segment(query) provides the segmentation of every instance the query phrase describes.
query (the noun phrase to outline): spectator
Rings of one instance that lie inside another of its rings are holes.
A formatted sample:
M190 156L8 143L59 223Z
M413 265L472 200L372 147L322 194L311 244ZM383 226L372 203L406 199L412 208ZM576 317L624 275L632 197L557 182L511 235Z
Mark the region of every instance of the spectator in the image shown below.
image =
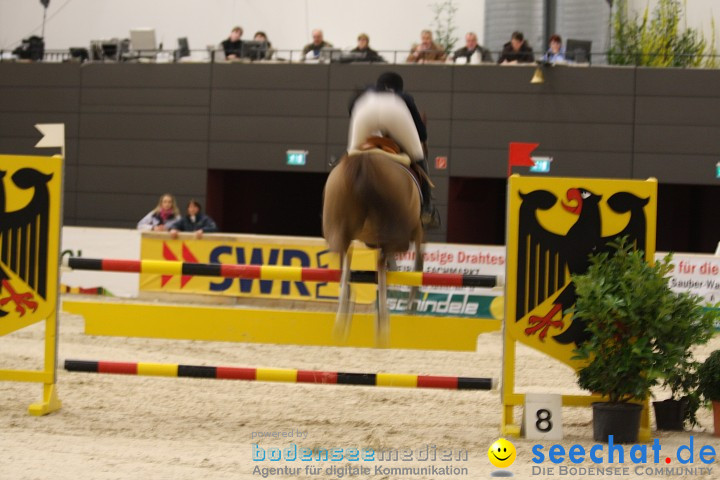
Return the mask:
M154 231L168 231L167 225L180 219L180 214L173 195L166 193L160 197L157 206L138 222L137 227L139 230Z
M257 59L262 60L270 60L275 52L264 31L259 31L255 33L253 40L257 42L264 42L267 47L264 51L260 52Z
M543 57L543 61L553 63L566 61L565 56L565 51L562 45L562 40L560 36L556 34L552 34L550 38L549 44L549 48Z
M492 56L489 50L486 49L479 45L476 33L470 32L465 35L465 47L462 48L456 51L453 56L453 60L455 63L478 64L482 62L492 62Z
M412 96L404 91L403 77L394 72L387 72L379 75L375 86L368 88L352 101L350 107L350 123L348 151L359 148L369 137L379 131L393 139L410 157L425 174L419 175L421 191L423 196L422 215L423 224L428 228L439 227L439 215L431 200L431 184L428 174L426 155L427 130Z
M302 54L302 60L318 60L320 56L320 51L324 48L332 48L333 45L331 43L324 41L323 34L322 30L318 29L312 30L312 43L307 44L303 49Z
M356 55L354 61L365 62L385 62L385 60L374 50L369 47L369 36L362 32L357 38L357 47L351 50L351 53Z
M241 58L242 48L242 42L241 37L243 33L243 29L239 26L235 26L232 30L228 38L222 42L222 46L227 60L232 60Z
M441 62L446 59L446 54L444 48L434 42L431 30L421 30L421 43L413 45L410 53L406 60L409 63L418 63Z
M201 213L201 206L199 202L192 198L187 205L187 214L176 221L168 225L172 238L177 238L179 232L195 232L195 237L199 239L203 237L203 233L209 233L216 232L218 229L213 219L205 214Z
M522 32L516 31L513 33L510 41L504 45L502 53L498 61L499 64L530 63L535 62L532 48L527 43Z

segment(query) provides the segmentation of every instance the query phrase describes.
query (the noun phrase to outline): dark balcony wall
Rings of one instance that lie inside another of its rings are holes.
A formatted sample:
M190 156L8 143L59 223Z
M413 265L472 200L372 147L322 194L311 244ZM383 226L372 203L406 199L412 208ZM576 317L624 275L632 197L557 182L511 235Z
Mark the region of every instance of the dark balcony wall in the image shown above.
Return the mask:
M8 64L0 63L0 153L5 154L36 155L45 155L60 154L60 149L46 148L36 149L35 145L42 136L33 125L41 123L64 123L66 140L64 187L64 221L73 224L77 222L77 180L79 149L80 99L81 95L80 70L77 65L65 64Z
M720 183L714 173L720 154L720 70L683 70L612 67L545 67L545 84L530 84L535 67L418 65L184 64L46 64L0 63L0 151L5 153L48 154L33 148L39 138L34 123L66 123L67 149L65 185L65 222L80 225L131 226L154 206L160 193L173 192L183 206L189 198L211 199L209 175L233 178L245 171L325 174L346 149L349 99L387 70L398 70L427 120L430 171L437 185L435 195L445 226L429 235L429 240L487 238L472 234L470 224L455 232L447 232L448 224L460 225L457 213L471 211L476 200L467 189L485 184L461 179L503 181L507 173L507 146L512 141L540 143L535 154L553 156L551 175L620 178L657 177L662 185L700 185L710 189L704 198L713 198ZM269 186L254 190L253 201L285 202L286 189ZM286 150L307 150L306 166L286 165ZM687 196L687 188L666 188L665 196ZM474 217L475 225L501 224L494 216L485 222ZM436 168L436 157L447 157L446 168ZM704 219L713 209L703 207L698 214ZM211 201L216 210L223 202Z

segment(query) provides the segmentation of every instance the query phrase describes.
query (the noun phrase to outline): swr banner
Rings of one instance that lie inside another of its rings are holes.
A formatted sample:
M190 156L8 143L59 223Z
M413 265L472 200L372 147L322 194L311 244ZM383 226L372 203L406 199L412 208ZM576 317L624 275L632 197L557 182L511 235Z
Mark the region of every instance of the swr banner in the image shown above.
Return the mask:
M306 237L283 237L244 235L207 235L200 241L188 235L174 241L165 234L155 233L143 233L141 244L141 258L149 260L168 260L201 263L268 265L340 269L339 257L329 251L323 239ZM337 300L339 285L332 283L199 277L176 275L141 274L140 279L140 290L153 292L218 295L238 297L333 302ZM424 287L414 302L416 313L438 316L455 316L475 318L502 318L502 289L435 287ZM496 275L504 275L504 246L425 244L424 272ZM376 252L355 244L351 266L355 270L375 270ZM406 313L409 287L393 286L388 293L389 309L395 313ZM368 304L376 300L375 285L354 284L353 288L356 296L356 302ZM403 271L412 271L415 254L411 251L395 257L396 269Z
M340 263L339 256L328 251L327 245L322 239L297 237L268 237L248 235L228 236L207 235L201 240L188 237L172 240L165 234L146 233L141 238L141 258L153 260L169 260L198 263L245 264L339 269ZM316 301L337 301L338 284L330 282L313 282L202 277L185 275L167 275L141 274L139 290L170 293L187 293L259 298ZM358 246L353 253L352 268L359 270L372 270L376 261L375 252ZM360 303L370 303L375 300L374 285L355 285L356 301Z

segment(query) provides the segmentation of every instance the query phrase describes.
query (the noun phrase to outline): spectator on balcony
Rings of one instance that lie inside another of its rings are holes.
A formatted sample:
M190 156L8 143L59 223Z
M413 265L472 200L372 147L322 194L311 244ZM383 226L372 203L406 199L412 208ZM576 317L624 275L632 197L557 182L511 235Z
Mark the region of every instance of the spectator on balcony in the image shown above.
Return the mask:
M433 36L431 30L421 30L421 42L412 46L411 51L406 60L409 63L422 63L443 62L446 58L445 49L433 41Z
M170 224L180 219L180 213L173 195L166 193L160 197L157 206L138 222L137 227L139 230L150 231L167 231Z
M264 42L267 46L265 50L259 53L259 55L257 59L262 60L268 60L272 59L273 55L274 55L275 51L272 47L271 43L268 39L266 34L262 31L257 31L252 39L257 42Z
M352 61L363 62L385 62L382 56L379 55L378 52L369 47L369 36L362 32L357 38L357 47L351 50L351 52L356 58Z
M565 55L565 51L562 45L562 38L556 34L552 34L549 40L549 48L543 57L543 61L553 63L566 61Z
M479 64L483 62L493 62L491 52L478 44L478 39L476 33L472 32L468 32L465 36L465 47L456 50L453 56L453 61L456 63L475 64Z
M308 44L303 48L302 55L302 60L319 60L320 56L320 53L323 48L332 48L333 45L331 43L324 40L323 31L319 29L312 30L312 42Z
M525 40L522 32L516 31L512 35L510 42L505 44L498 63L501 64L531 63L535 61L533 51L532 49Z
M239 26L235 26L232 30L228 38L222 42L222 46L227 60L231 60L240 59L242 52L242 42L241 37L243 33L243 29Z
M213 219L205 214L201 213L201 206L199 202L192 198L187 205L187 214L167 226L173 239L178 237L178 232L194 232L196 238L201 239L204 233L216 232L218 229Z

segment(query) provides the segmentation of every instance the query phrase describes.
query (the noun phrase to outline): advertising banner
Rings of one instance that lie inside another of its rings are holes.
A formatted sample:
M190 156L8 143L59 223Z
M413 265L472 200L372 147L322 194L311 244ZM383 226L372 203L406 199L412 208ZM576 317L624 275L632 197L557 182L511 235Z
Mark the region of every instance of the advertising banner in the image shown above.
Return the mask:
M423 287L414 303L417 315L450 315L462 317L503 319L503 288L469 288ZM451 273L471 275L493 275L501 279L505 274L505 246L491 246L430 243L425 245L423 271L433 273ZM407 310L409 287L392 287L388 293L389 308L393 312L402 313ZM412 271L415 259L415 253L411 251L396 256L397 270Z
M703 297L708 305L714 305L720 302L720 257L707 255L673 254L672 261L674 268L670 282L670 287L677 292L689 292ZM656 253L656 259L664 258L664 254Z
M201 263L243 264L339 269L340 265L339 256L328 251L327 245L322 239L297 237L279 237L244 235L233 236L207 235L201 240L185 237L174 240L163 234L143 233L141 241L141 259L168 260ZM338 284L329 282L315 282L218 278L183 275L169 275L141 274L140 279L140 290L170 293L186 293L259 298L335 302L338 295ZM352 268L359 270L372 270L375 264L375 252L358 246L353 253ZM373 285L355 285L357 303L371 303L375 298Z
M317 238L242 235L234 236L206 235L202 240L186 237L174 240L163 234L143 233L140 258L205 263L268 265L339 269L339 257L328 251L325 241ZM314 282L210 278L191 276L141 274L140 279L140 291L202 294L256 298L333 302L337 300L338 284L324 282ZM416 314L502 319L502 289L423 287L414 302ZM475 274L504 276L504 246L487 246L426 244L424 272ZM374 251L357 245L353 252L352 266L353 270L375 270L376 255ZM388 293L389 306L393 313L406 313L409 288L393 286ZM376 300L375 286L355 284L354 288L357 303L369 304ZM415 253L411 251L396 257L397 269L401 271L412 271Z

